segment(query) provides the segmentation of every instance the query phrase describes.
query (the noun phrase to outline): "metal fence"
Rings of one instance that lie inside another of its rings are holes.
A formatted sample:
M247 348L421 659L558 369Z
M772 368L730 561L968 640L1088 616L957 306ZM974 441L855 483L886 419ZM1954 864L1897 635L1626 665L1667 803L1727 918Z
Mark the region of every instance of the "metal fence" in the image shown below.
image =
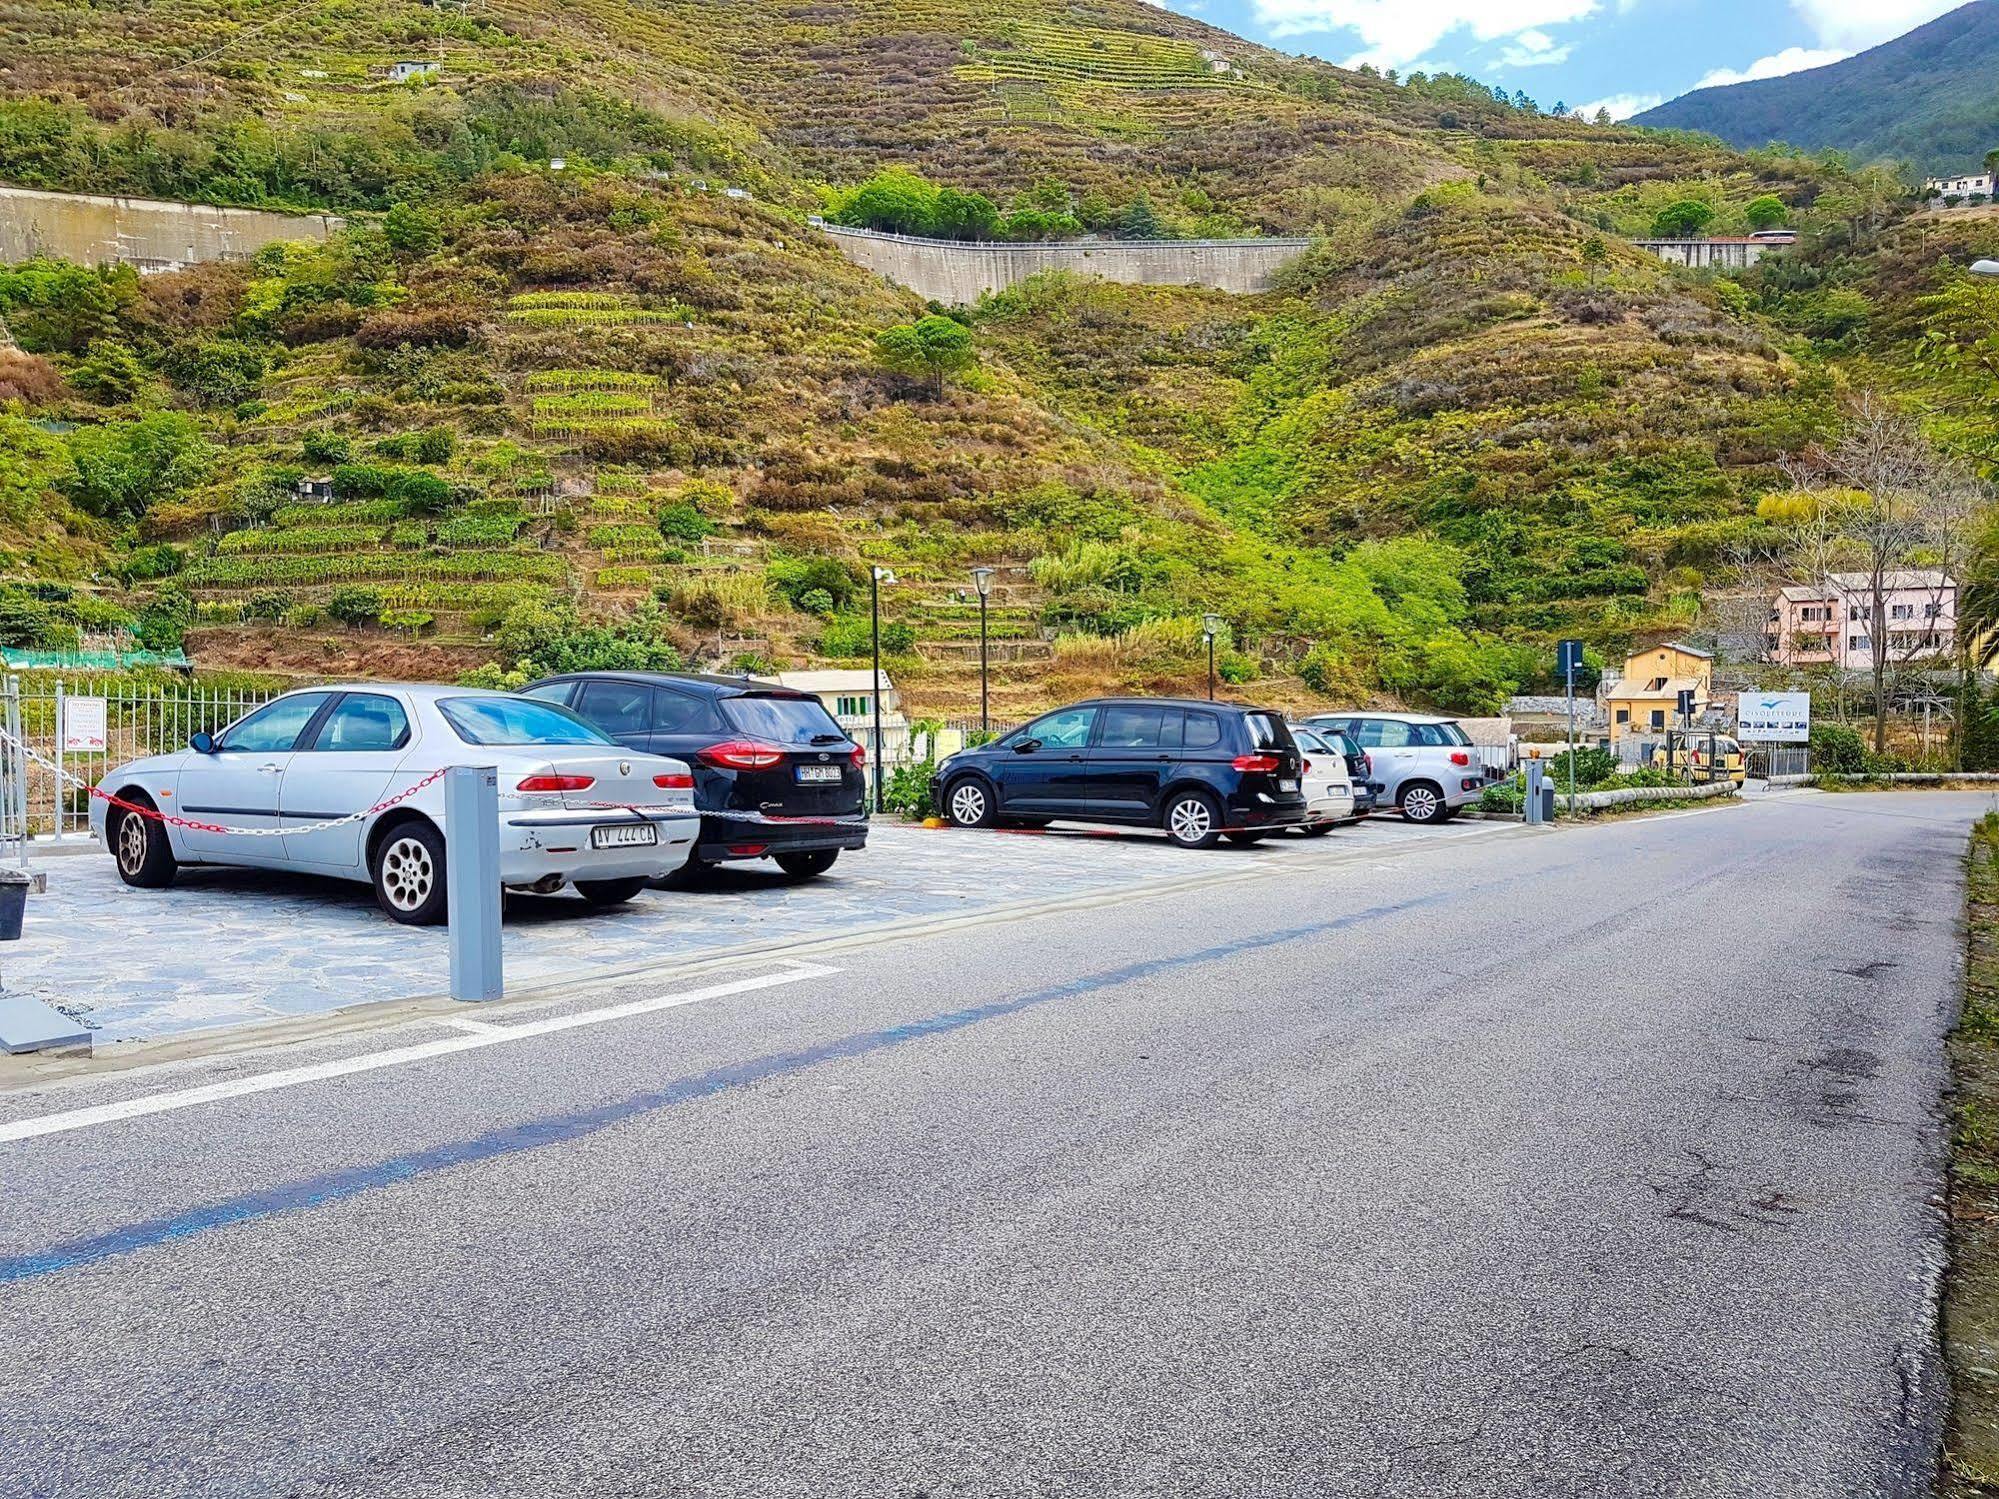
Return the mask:
M9 677L0 682L0 722L48 766L11 745L0 759L0 841L18 849L22 837L77 836L88 832L88 794L55 770L94 784L113 767L129 760L182 748L195 731L216 731L277 695L276 690L167 686L116 679Z

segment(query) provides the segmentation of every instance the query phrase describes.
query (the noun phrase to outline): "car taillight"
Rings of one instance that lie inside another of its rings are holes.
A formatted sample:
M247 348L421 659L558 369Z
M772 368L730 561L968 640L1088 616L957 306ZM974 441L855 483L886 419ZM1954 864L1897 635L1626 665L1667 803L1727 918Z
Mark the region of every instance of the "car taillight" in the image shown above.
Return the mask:
M1461 767L1469 766L1470 758L1468 754L1462 751L1453 751L1450 756L1450 761L1453 765Z
M519 782L516 789L521 792L555 792L584 790L593 785L595 778L591 776L549 774L528 776Z
M654 776L653 780L654 786L664 789L692 789L695 783L691 773L669 773Z
M1277 756L1266 754L1250 754L1236 757L1231 764L1236 771L1247 773L1272 773L1278 769L1281 762Z
M867 754L864 746L856 744L849 758L853 768L860 770L865 769L867 762Z
M1302 773L1306 774L1310 774L1312 770L1312 763L1308 758L1302 761Z
M734 770L751 770L768 768L781 763L784 758L784 751L776 745L752 740L730 740L706 747L698 752L700 759L711 765Z

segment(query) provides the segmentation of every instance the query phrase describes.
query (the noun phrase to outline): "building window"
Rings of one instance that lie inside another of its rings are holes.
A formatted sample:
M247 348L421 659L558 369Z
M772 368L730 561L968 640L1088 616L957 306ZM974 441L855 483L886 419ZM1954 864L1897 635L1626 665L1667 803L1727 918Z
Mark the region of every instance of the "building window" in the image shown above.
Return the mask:
M836 698L835 711L837 717L863 717L868 715L870 711L867 698L863 696L841 696Z
M1865 621L1869 616L1861 605L1854 605L1849 607L1849 620L1854 622Z
M1898 604L1891 607L1891 618L1897 620L1905 620L1913 618L1913 606L1905 604Z
M1942 605L1938 603L1929 603L1924 606L1925 618L1934 620L1940 618L1942 613Z
M1620 725L1628 725L1630 721L1630 712L1628 709L1620 708L1616 710L1616 722Z
M1651 711L1650 720L1650 726L1654 731L1664 730L1666 715L1664 710L1655 709Z

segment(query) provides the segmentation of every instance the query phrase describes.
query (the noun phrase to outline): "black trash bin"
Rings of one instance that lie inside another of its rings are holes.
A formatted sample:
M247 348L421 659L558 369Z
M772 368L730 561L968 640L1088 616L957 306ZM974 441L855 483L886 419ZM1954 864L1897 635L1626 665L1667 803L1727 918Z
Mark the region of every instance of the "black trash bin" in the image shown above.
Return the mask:
M13 869L0 869L0 941L16 941L21 940L26 901L32 879L26 872Z

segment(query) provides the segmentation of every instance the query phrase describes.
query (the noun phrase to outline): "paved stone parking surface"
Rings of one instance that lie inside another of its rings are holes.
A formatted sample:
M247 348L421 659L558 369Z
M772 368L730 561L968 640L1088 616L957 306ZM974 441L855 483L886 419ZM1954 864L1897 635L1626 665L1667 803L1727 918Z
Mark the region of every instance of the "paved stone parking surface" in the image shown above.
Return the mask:
M399 927L378 911L369 887L247 870L190 869L166 892L123 887L108 856L96 850L47 858L48 892L31 898L22 942L0 950L0 983L47 1000L95 1028L100 1042L167 1037L212 1027L324 1014L353 1005L440 995L449 989L446 932ZM1037 901L1088 896L1272 860L1315 860L1363 849L1490 834L1505 824L1463 822L1419 830L1394 819L1374 819L1318 840L1282 837L1250 849L1177 850L1156 835L1057 830L1041 835L877 827L865 852L844 854L829 876L795 884L764 863L722 872L705 890L649 890L624 909L593 913L575 896L508 897L504 942L508 992L668 966L741 948L834 937Z

